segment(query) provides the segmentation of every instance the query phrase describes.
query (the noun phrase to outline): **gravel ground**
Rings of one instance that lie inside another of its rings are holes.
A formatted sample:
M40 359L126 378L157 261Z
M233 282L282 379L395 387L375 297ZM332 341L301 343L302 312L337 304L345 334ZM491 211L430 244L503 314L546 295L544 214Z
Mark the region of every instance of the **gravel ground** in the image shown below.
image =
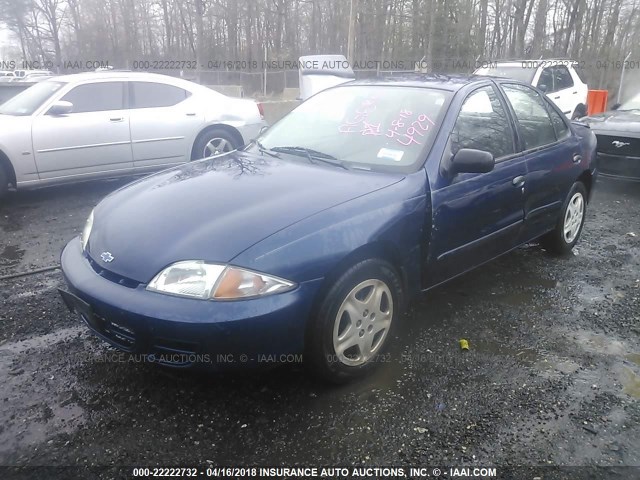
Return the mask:
M259 373L246 372L215 376L157 368L119 354L96 339L63 305L55 290L64 284L59 269L0 281L0 466L210 465L483 465L640 466L640 185L602 179L597 186L581 241L571 257L552 257L537 245L528 245L419 298L403 320L389 358L371 377L349 386L331 387L316 382L295 364ZM79 232L91 208L105 195L125 182L111 181L13 194L0 205L0 277L56 265L62 246ZM72 477L72 471L40 470L39 475ZM615 470L617 479L640 474L640 470ZM460 351L458 340L469 339L470 351Z

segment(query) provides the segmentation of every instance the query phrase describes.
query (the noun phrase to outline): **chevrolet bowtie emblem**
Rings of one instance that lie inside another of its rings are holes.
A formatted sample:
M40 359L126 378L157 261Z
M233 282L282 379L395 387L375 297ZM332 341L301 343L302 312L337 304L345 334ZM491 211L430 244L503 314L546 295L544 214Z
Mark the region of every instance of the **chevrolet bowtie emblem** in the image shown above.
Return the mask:
M108 263L112 262L114 260L114 256L109 252L104 252L101 254L101 258L103 262Z
M621 148L621 147L630 145L630 143L628 142L624 142L617 140L610 142L617 148Z

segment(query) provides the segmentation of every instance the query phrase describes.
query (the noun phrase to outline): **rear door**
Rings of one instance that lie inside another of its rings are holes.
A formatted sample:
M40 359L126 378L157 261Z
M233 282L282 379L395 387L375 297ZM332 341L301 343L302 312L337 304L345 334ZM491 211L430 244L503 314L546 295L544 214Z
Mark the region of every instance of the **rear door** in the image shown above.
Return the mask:
M572 133L567 120L550 101L529 86L504 82L501 86L514 112L519 138L519 148L527 162L528 176L525 191L526 196L525 207L525 223L521 242L530 241L554 227L558 218L562 205L570 187L580 173L580 146L578 138Z
M513 124L505 102L494 85L485 85L469 93L463 103L442 158L438 185L432 190L433 212L432 238L430 246L430 269L426 276L428 285L435 285L504 253L517 245L524 216L524 201L523 188L527 175L526 162L517 152ZM448 174L443 167L458 150L464 147L491 152L496 162L493 170L487 173L468 173Z
M573 79L567 67L563 65L555 65L552 69L554 80L554 92L549 96L559 108L563 114L570 118L572 115L575 108L579 101L578 91L574 84Z
M63 115L53 115L46 112L35 116L32 127L32 136L36 162L40 178L44 179L68 176L91 176L98 173L109 172L127 173L132 167L132 157L130 139L128 111L124 107L125 83L121 81L103 81L76 85L59 99L74 104L71 113Z
M132 141L133 159L135 169L182 163L190 160L190 151L195 136L204 121L203 108L194 101L191 92L176 86L158 82L132 81L129 84L130 112L130 124Z

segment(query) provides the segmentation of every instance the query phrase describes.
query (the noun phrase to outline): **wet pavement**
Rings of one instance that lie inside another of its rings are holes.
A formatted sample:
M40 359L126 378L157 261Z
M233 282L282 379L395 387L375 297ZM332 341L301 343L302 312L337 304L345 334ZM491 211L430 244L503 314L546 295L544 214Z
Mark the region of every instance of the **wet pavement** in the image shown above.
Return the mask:
M115 352L88 333L86 328L64 307L55 289L64 285L61 272L55 269L62 246L81 231L89 211L102 197L126 182L114 181L13 193L0 207L0 465L139 465L240 464L271 465L314 464L347 465L640 465L640 185L603 179L597 186L581 241L572 256L555 258L533 243L418 298L398 329L390 352L372 377L340 388L317 383L296 363L258 373L244 372L219 376L163 369ZM461 352L458 341L468 338L471 350ZM40 273L12 276L43 269Z

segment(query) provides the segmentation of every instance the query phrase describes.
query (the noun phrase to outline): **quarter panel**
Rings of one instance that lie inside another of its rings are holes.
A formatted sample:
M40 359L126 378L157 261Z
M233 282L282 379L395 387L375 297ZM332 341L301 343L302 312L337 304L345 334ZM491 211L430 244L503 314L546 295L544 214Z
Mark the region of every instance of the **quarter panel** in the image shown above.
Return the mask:
M32 146L31 135L31 123L33 117L29 116L17 117L0 115L0 149L9 159L16 174L16 183L36 181L38 178L38 173L35 161L35 157Z

